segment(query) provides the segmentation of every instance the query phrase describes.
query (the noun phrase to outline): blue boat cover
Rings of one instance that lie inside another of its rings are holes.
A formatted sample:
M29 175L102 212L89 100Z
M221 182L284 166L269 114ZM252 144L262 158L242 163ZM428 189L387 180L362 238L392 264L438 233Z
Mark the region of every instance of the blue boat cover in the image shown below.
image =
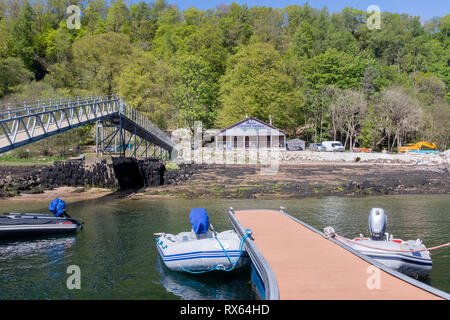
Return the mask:
M198 208L192 208L190 214L190 223L191 221L193 231L197 234L202 234L207 232L209 228L209 218L207 214L206 209Z
M62 200L58 198L55 198L50 204L49 209L54 215L58 217L59 216L62 214L65 208L65 202Z

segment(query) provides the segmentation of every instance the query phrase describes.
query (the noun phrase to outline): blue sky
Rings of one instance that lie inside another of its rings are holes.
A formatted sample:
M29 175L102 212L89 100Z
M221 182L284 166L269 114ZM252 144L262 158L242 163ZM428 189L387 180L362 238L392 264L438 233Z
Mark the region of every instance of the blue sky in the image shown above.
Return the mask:
M357 8L365 11L370 5L375 5L379 6L382 12L386 11L394 13L406 13L413 16L418 15L425 19L430 19L436 16L442 17L450 13L450 0L362 0L309 0L308 3L311 7L319 9L327 5L329 11L336 12L347 6ZM283 8L292 4L302 5L307 1L303 0L243 0L245 1L237 0L234 1L230 0L167 0L168 3L177 5L179 9L183 10L193 6L200 9L207 9L214 8L218 5L223 4L229 4L233 2L241 4L247 4L249 7L254 6L265 6L277 8ZM132 2L138 2L136 0Z

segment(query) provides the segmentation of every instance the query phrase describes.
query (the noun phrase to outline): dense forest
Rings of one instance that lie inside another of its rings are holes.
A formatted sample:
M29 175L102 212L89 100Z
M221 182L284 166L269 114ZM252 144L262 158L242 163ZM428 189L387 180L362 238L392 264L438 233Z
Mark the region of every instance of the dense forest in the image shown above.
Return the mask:
M272 116L274 125L286 131L290 137L298 137L310 142L332 139L340 140L349 148L356 146L394 150L400 145L421 140L434 141L442 149L450 148L450 14L427 21L405 14L382 12L381 28L370 30L366 23L369 13L353 8L346 8L339 12L330 12L327 8L315 9L307 5L294 5L279 9L259 6L249 7L232 3L205 11L192 8L182 11L163 0L128 5L123 1L79 0L0 0L0 104L16 101L44 99L50 97L118 94L148 116L154 123L168 131L182 127L192 127L194 121L201 120L204 128L223 128L250 114L266 122ZM81 8L81 28L69 29L67 7L75 4Z

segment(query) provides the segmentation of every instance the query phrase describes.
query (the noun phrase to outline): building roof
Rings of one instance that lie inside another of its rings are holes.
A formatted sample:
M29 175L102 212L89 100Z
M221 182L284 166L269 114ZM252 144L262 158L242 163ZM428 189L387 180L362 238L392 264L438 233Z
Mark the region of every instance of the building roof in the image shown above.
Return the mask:
M223 129L216 134L219 135L220 135L228 130L233 128L249 120L253 120L260 123L261 124L270 128L278 131L286 135L286 132L267 123L252 116L250 116L228 127Z

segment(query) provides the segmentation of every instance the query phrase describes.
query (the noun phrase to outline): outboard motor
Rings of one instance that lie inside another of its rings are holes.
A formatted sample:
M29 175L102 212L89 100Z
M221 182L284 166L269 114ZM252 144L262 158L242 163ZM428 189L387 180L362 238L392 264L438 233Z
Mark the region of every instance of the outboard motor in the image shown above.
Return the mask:
M372 208L369 217L369 231L372 238L372 240L382 240L385 234L386 225L387 219L384 210L381 208Z
M49 210L55 215L53 216L59 217L63 214L65 207L65 202L62 200L58 198L56 198L50 203Z

